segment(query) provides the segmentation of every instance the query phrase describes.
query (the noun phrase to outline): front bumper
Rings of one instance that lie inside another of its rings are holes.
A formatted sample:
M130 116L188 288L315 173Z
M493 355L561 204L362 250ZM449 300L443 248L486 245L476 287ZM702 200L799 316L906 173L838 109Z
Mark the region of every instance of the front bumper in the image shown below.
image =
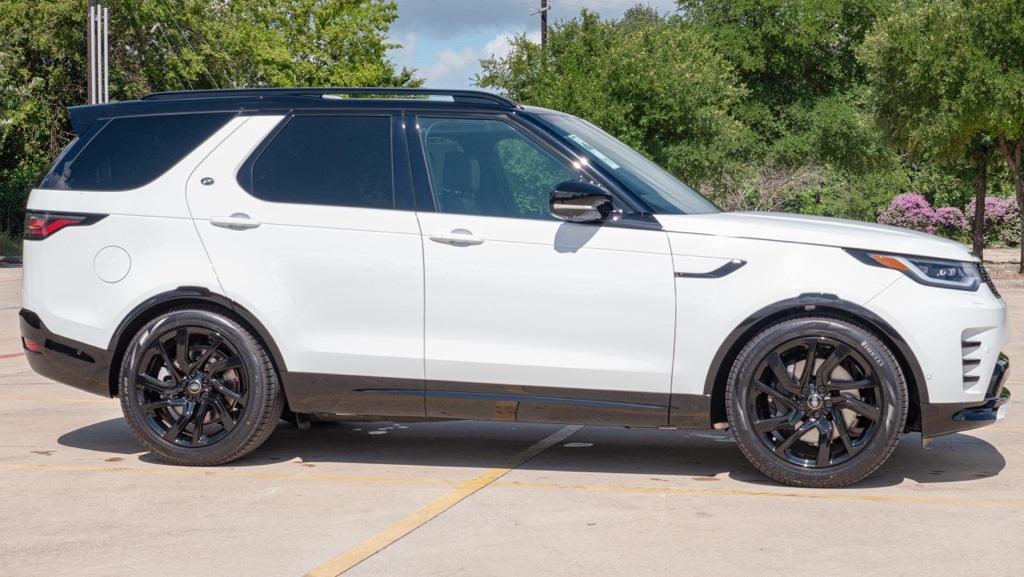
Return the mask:
M50 331L34 312L22 308L19 314L22 341L28 363L35 372L50 379L108 398L112 396L111 389L110 363L112 356L110 352L59 336ZM26 345L27 339L39 345L36 351Z
M947 434L974 429L991 424L1004 417L1010 397L1010 392L1005 386L1009 373L1009 358L1001 353L996 363L984 401L980 403L921 403L921 427L922 437L926 439Z

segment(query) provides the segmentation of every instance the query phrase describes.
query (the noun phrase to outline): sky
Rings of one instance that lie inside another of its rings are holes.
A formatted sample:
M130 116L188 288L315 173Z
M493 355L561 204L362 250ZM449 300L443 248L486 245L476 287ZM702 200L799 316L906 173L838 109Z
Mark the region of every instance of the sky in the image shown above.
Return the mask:
M525 32L533 41L540 41L540 17L529 13L540 6L540 0L397 0L400 16L391 29L391 40L402 45L400 49L392 50L389 55L396 65L417 68L417 76L425 79L425 86L436 88L467 88L473 86L473 76L480 71L479 60L492 55L505 55L509 49L509 37ZM549 25L576 16L582 8L597 12L604 18L619 17L639 0L550 0ZM675 10L676 0L645 0L641 1L665 13Z

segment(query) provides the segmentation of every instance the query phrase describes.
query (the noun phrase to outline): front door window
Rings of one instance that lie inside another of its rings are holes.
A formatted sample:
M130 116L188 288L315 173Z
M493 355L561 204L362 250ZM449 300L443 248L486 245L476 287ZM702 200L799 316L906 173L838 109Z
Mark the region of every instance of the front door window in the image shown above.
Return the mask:
M561 182L577 178L577 174L544 148L508 123L493 119L421 118L419 123L432 186L439 211L443 213L531 219L553 219L548 208L550 191Z

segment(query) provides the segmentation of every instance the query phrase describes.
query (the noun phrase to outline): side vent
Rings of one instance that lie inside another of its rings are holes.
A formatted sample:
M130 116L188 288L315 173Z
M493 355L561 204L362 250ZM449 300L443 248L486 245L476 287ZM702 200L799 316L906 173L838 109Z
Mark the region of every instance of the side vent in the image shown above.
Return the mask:
M979 369L981 362L981 351L982 343L981 336L988 328L981 328L979 329L968 329L962 332L961 347L963 383L963 389L967 390L979 384L982 376Z

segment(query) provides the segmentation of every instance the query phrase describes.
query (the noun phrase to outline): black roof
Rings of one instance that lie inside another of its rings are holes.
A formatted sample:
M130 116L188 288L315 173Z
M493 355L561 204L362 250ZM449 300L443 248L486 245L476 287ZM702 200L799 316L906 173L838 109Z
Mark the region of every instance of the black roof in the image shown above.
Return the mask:
M324 88L257 88L163 92L150 94L138 100L69 107L71 122L76 133L81 134L98 120L126 116L199 112L316 109L331 109L355 107L379 108L383 105L395 108L399 99L401 108L439 107L521 109L515 102L497 94L476 90L456 90L380 87L328 87ZM449 100L440 100L431 97L443 97Z

